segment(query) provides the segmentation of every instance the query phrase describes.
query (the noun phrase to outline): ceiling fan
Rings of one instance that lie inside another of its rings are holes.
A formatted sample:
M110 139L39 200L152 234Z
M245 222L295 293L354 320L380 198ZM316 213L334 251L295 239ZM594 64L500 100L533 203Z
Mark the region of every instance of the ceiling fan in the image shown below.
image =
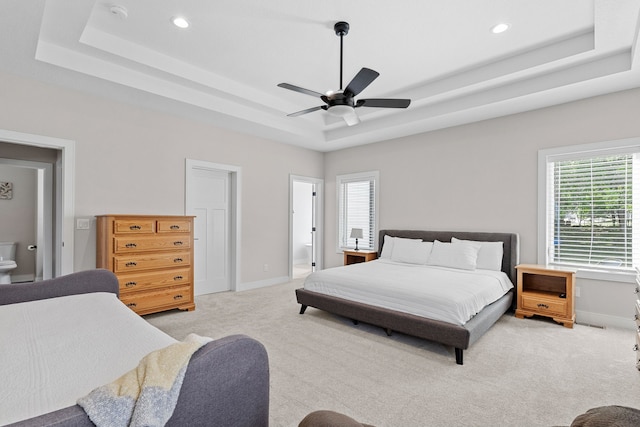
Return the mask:
M354 97L360 93L378 77L380 73L368 68L362 68L351 81L343 91L343 37L348 34L349 26L347 22L339 21L334 26L334 31L340 38L340 89L337 91L331 91L324 94L287 83L281 83L277 86L290 90L320 98L325 104L289 114L288 117L294 117L298 116L322 109L335 116L342 117L348 126L357 125L360 121L354 108L365 107L392 108L406 108L410 105L411 99L383 99L379 98L363 99L354 100Z

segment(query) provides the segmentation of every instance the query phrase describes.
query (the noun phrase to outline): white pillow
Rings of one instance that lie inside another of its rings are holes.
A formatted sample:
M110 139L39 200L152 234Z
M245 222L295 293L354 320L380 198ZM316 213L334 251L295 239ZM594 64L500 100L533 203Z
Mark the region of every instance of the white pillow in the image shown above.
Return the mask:
M488 242L476 241L462 240L452 237L451 241L453 244L457 244L461 242L473 244L479 248L476 268L497 271L501 271L503 255L503 242Z
M424 242L419 239L414 240L412 239L400 239L394 239L393 250L391 256L392 261L415 264L426 264L430 254L433 243L431 242Z
M461 242L455 244L449 243L445 243L435 240L433 246L431 253L427 263L429 265L447 267L468 270L475 270L476 266L479 248L472 244Z
M411 240L419 242L423 241L420 239L409 239L405 238L393 237L385 234L383 244L382 251L379 258L391 259L394 246L394 242L398 240Z
M389 259L391 258L392 250L393 252L394 240L395 238L391 236L385 234L382 249L380 256L380 258Z

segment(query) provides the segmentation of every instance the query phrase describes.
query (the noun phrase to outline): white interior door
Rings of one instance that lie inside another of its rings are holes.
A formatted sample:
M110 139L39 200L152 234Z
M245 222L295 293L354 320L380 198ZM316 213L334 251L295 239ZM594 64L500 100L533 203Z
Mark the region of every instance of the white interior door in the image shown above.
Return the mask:
M194 224L194 293L198 295L231 290L230 252L230 172L199 167L191 167L187 172L189 176L187 214L195 215Z

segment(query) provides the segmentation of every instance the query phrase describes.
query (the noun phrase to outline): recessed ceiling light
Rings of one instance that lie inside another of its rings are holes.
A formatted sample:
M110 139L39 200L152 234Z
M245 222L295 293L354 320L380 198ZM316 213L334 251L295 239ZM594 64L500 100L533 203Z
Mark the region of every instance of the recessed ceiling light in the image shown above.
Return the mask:
M176 26L183 29L188 28L190 25L189 21L185 18L181 16L177 16L172 18L171 22Z
M502 33L506 31L510 28L510 24L506 23L499 23L492 27L491 30L492 33L497 34Z

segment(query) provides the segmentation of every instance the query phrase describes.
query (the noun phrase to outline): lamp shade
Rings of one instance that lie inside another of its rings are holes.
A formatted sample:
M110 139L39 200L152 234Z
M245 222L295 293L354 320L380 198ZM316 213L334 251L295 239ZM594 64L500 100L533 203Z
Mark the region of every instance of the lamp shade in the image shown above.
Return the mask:
M352 228L351 231L350 238L362 239L363 237L363 230L360 228Z

